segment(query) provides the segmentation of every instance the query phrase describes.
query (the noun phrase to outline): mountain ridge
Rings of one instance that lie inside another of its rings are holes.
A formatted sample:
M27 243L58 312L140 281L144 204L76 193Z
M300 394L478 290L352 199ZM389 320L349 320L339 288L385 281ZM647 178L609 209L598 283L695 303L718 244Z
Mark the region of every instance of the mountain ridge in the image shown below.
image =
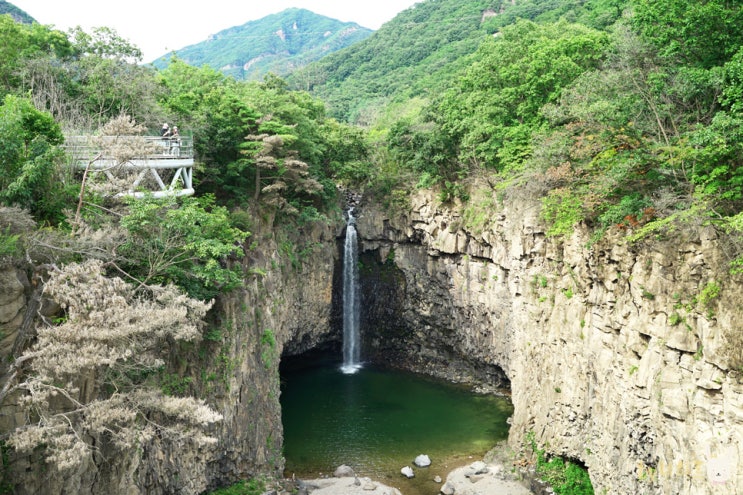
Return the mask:
M302 8L290 8L277 13L220 31L204 41L178 49L153 61L155 67L164 69L171 57L176 56L191 65L200 66L207 65L237 79L256 80L271 72L283 76L331 53L349 46L370 36L374 31L353 22L344 22L324 16Z
M23 10L16 6L4 0L0 0L0 15L9 14L15 21L20 22L26 24L31 24L37 21Z

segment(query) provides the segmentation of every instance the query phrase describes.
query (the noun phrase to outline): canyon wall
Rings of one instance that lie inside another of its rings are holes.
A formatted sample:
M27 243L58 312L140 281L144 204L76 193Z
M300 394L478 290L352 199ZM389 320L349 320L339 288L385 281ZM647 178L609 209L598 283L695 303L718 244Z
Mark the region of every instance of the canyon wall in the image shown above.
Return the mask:
M743 380L740 375L743 296L740 277L729 276L722 240L709 228L629 243L624 232L611 232L593 243L587 230L579 227L569 239L548 238L539 217L539 200L491 200L476 216L470 206L442 205L429 193L417 192L408 207L391 214L374 204L360 205L357 226L363 249L360 257L365 357L491 390L510 386L515 409L509 441L517 451L532 437L549 452L579 461L587 466L597 493L668 494L736 494L743 490ZM316 224L289 234L274 232L269 225L257 226L244 260L246 286L218 300L201 345L171 348L167 373L188 385L191 393L207 399L225 418L212 429L217 445L201 449L155 440L139 451L111 457L103 445L77 473L56 473L38 456L4 456L2 476L17 486L14 493L59 493L194 494L259 473L280 474L283 465L278 365L280 358L337 343L338 260L342 223ZM33 303L39 284L24 271L8 268L0 271L0 324L4 363L19 341L18 329L41 309ZM27 420L12 396L0 408L0 428L6 432Z
M223 420L212 427L209 433L218 439L216 445L196 448L188 442L167 441L158 437L135 451L122 451L106 444L103 438L88 439L94 446L93 454L77 469L61 472L45 463L39 451L27 457L5 449L0 470L0 491L11 486L14 494L100 494L197 495L207 490L260 474L281 476L283 468L279 373L280 356L301 353L338 339L331 326L334 269L338 259L336 242L343 224L334 225L320 223L296 228L292 233L275 229L269 224L256 225L242 263L246 273L244 287L221 297L210 313L203 341L197 345L179 345L163 351L168 355L161 386L172 392L186 392L203 398L223 415ZM30 282L26 270L6 266L0 272L0 321L2 362L5 369L20 340L32 341L32 335L25 339L20 331L24 321L32 322L39 308L33 296L39 282ZM30 418L19 402L19 394L12 394L0 406L0 432L5 433L25 424Z
M657 494L734 494L743 492L743 380L740 375L743 292L740 276L730 276L722 242L710 228L631 243L626 240L627 232L608 232L602 239L592 243L587 230L579 227L569 239L548 238L539 217L539 200L508 200L487 202L486 217L476 217L462 206L443 206L429 193L415 193L409 209L391 215L372 204L362 205L357 225L367 265L376 259L365 293L372 313L366 317L372 329L365 338L370 356L392 353L402 366L491 388L510 382L515 411L510 435L511 446L521 450L531 436L550 453L582 462L589 470L596 493Z

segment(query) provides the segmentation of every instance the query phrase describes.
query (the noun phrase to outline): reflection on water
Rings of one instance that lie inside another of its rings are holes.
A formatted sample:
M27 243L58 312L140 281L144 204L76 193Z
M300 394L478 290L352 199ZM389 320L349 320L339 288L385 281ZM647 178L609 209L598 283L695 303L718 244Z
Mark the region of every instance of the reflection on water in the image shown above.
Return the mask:
M365 367L353 374L344 374L335 365L284 372L282 379L282 402L287 476L317 477L321 473L331 473L337 465L348 464L361 476L368 476L398 486L405 493L425 493L419 490L405 490L403 485L409 482L401 478L399 471L402 466L410 465L417 454L428 453L434 464L420 476L432 480L434 471L444 477L443 463L462 462L470 456L482 455L497 442L507 437L508 427L506 420L512 413L512 406L507 398L476 395L459 387L411 374Z

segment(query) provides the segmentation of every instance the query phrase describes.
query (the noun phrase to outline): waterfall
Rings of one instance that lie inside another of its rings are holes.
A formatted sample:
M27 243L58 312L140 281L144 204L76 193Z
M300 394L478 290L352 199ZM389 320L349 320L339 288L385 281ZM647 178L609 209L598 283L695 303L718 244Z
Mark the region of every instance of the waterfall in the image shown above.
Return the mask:
M358 246L357 235L353 213L353 207L348 210L348 219L344 246L343 269L343 360L342 371L349 374L354 373L361 368L360 357L360 333L359 329L360 313L359 303Z

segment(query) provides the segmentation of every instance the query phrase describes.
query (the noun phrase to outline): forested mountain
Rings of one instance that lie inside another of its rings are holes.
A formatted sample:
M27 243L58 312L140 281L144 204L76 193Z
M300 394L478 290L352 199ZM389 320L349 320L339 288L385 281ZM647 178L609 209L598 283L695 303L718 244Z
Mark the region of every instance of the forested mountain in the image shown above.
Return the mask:
M401 13L383 26L368 39L339 52L330 55L292 74L288 79L296 88L310 91L327 102L331 114L345 120L367 122L369 118L367 114L391 99L403 100L417 96L435 93L448 85L458 69L467 65L466 56L472 54L484 40L519 18L549 21L565 18L579 21L595 27L605 26L617 19L626 1L617 0L429 0L417 4Z
M193 66L207 65L237 79L260 80L268 71L278 75L284 75L328 54L349 46L368 37L373 31L353 23L343 22L313 13L305 9L291 8L278 13L221 31L207 40L175 51L175 55ZM154 62L155 67L164 68L173 54L162 57Z
M4 0L0 0L0 15L9 14L15 20L26 24L30 24L36 21L24 11L12 4Z

